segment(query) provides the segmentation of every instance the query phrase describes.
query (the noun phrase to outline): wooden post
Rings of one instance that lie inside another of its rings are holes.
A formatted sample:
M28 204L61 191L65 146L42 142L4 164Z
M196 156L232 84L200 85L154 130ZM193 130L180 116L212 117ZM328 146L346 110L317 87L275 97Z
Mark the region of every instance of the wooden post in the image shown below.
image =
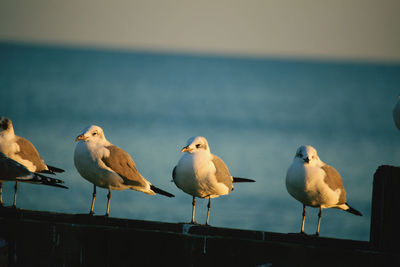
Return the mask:
M399 241L400 239L400 225L398 220L400 213L400 167L397 167L384 165L379 167L375 173L373 183L373 185L371 219L370 238L371 244L374 249L381 251L400 252L400 247Z

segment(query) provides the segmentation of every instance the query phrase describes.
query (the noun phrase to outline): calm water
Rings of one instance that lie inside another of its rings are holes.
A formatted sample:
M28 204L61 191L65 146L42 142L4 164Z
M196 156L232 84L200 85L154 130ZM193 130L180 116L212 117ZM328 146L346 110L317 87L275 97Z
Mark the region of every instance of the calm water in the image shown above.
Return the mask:
M73 164L74 139L89 123L102 126L109 141L125 149L133 158L142 174L155 185L176 195L172 200L159 195L154 197L130 190L115 192L112 197L110 214L114 217L175 222L188 222L191 216L191 197L178 189L171 181L171 172L181 155L180 150L190 136L201 135L207 137L212 152L224 158L233 175L257 179L256 184L238 184L230 195L213 200L210 223L215 226L281 232L299 232L302 206L288 194L285 187L285 175L297 148L304 143L316 147L322 160L336 167L342 175L350 204L365 214L361 218L336 209L324 210L320 233L324 236L369 240L370 213L373 175L378 166L384 164L400 165L400 132L395 129L391 113L400 91L400 65L356 64L332 62L315 62L268 59L254 59L108 51L16 45L2 43L0 47L0 114L13 120L16 133L31 140L48 164L64 168L67 172L60 176L71 189L67 190L25 184L21 184L17 203L20 208L75 213L87 213L90 208L92 185L77 174ZM306 232L315 233L318 211L309 207L306 222ZM104 214L106 205L106 190L99 189L95 207L95 214ZM199 200L197 208L196 220L204 223L207 200ZM5 183L5 203L12 204L12 183Z

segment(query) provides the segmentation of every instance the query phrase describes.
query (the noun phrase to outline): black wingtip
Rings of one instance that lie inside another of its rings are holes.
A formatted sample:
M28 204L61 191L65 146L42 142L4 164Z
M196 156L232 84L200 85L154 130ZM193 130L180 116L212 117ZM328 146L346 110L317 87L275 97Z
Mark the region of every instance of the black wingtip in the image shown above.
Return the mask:
M346 203L346 205L350 208L346 210L348 212L358 216L363 216L362 213L357 210L353 208L349 205Z
M49 183L50 184L63 184L64 182L64 181L59 179L48 177L39 173L34 173L38 176L42 178L43 179L40 181L45 181Z
M64 181L59 179L51 178L38 173L33 173L35 174L34 178L30 181L24 180L22 181L29 182L38 183L44 185L58 187L66 189L68 189L68 187L63 185Z
M233 178L233 183L249 182L255 182L255 180L246 178L234 177Z
M151 190L153 190L155 193L159 194L169 197L175 197L174 195L165 191L161 189L156 187L157 186L152 185L150 186Z
M48 168L51 172L56 173L62 173L66 171L64 170L53 166L47 165Z

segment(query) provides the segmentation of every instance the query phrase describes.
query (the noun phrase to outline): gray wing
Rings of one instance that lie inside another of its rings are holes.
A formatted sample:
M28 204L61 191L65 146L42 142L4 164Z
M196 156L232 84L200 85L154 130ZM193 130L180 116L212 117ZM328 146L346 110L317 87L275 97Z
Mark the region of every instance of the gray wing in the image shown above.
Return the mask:
M212 161L216 169L216 173L215 175L218 182L221 183L225 184L231 190L233 186L232 185L233 180L232 176L231 176L228 168L222 159L215 155L213 155L213 157Z
M104 157L101 159L105 164L107 166L120 175L124 179L124 184L136 186L141 186L146 187L146 181L138 171L135 164L133 160L128 153L127 153L122 149L116 146L112 145L107 147L106 147L110 152L109 157Z
M346 192L343 185L342 179L338 171L334 168L329 165L325 164L325 165L321 167L324 171L326 175L324 178L325 183L333 190L340 189L341 191L338 204L344 204L346 201Z
M15 154L19 155L22 159L32 162L33 164L36 168L35 172L42 172L48 170L48 169L42 158L40 156L38 152L32 143L28 140L24 138L18 136L17 141L16 141L20 148L20 151Z

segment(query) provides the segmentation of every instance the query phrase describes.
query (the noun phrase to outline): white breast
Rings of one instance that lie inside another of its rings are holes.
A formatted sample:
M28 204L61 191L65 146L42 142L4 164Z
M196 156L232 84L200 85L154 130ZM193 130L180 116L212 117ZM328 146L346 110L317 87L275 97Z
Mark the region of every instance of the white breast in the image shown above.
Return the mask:
M74 156L74 163L76 168L82 177L89 181L97 186L101 187L116 190L120 190L128 188L122 184L123 180L121 177L105 165L101 159L104 156L109 156L109 151L105 147L98 144L94 144L87 142L79 141L76 146Z
M210 189L212 186L212 181L211 176L215 173L215 169L210 159L210 154L201 151L193 154L185 153L180 159L176 168L175 178L174 181L177 186L185 192L191 195L199 197L206 197L210 195Z
M288 170L286 179L286 183L287 191L296 199L306 205L311 206L318 207L320 206L324 208L336 205L338 202L340 194L340 190L333 190L326 184L324 180L325 176L325 172L320 167L316 166L310 166L302 164L298 162L293 162L293 163Z

